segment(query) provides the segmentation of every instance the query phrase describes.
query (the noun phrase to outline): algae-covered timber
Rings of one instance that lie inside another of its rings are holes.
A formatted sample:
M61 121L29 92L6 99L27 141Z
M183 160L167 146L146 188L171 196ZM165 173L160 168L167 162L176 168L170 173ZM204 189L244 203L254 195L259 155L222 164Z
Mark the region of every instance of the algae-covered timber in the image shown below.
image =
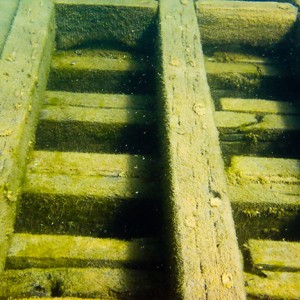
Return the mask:
M24 174L26 158L34 137L34 129L36 125L40 108L40 98L45 88L50 59L54 43L54 13L52 1L46 0L42 5L37 1L21 1L17 14L4 48L0 62L1 73L0 78L1 103L0 114L1 159L0 208L0 271L3 271L9 238L12 234L16 203L20 193L22 179Z
M105 43L109 45L116 45L133 48L140 48L145 51L153 49L153 45L156 31L156 19L158 3L154 0L138 1L140 0L116 0L112 1L108 0L55 0L56 6L56 16L57 30L56 39L58 49L68 49L91 41Z
M161 94L163 101L161 105L164 134L164 157L169 163L166 169L168 176L166 180L168 187L167 219L170 223L170 228L173 263L175 267L176 296L181 299L221 299L245 299L241 264L229 202L226 192L225 178L222 167L222 163L216 128L213 118L213 110L204 68L204 61L193 1L172 1L164 0L159 2L159 30L161 66L162 71Z

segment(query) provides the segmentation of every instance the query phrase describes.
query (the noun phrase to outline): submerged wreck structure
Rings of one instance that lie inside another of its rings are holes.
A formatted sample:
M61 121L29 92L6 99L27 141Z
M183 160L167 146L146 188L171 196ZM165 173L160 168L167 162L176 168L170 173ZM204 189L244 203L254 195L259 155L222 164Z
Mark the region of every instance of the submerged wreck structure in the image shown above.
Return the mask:
M0 299L66 298L103 299L183 299L187 300L264 299L300 299L300 154L299 61L300 53L298 0L288 3L276 2L165 0L12 0L0 2L0 268Z

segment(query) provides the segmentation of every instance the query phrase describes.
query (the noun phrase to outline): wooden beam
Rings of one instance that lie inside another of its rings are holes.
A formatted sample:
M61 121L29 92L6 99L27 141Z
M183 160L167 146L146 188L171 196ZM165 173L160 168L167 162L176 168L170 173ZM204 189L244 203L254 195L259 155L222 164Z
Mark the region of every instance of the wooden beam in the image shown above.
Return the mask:
M202 40L205 45L243 45L261 47L272 47L287 40L291 33L297 19L297 8L287 3L268 2L232 1L199 1L196 3L199 26L202 34Z
M76 236L54 235L14 234L8 254L6 269L50 268L75 267L79 268L88 267L112 267L151 268L155 269L161 262L159 250L159 242L149 239L142 239L126 241L115 239L106 239Z
M70 297L73 299L79 297L117 300L121 298L146 299L144 298L157 299L163 299L166 295L166 280L160 270L151 271L120 268L51 268L49 269L6 270L0 277L0 297L4 298L9 295L14 298L32 297L55 296L56 293L60 297Z
M2 52L2 51L11 27L12 25L13 20L16 14L17 9L19 4L19 0L12 0L10 1L1 1L0 6L0 57Z
M54 11L52 1L37 1L21 0L19 8L12 29L4 48L0 62L0 121L0 197L0 273L3 269L7 250L8 240L12 232L16 205L20 192L20 187L25 171L25 166L27 154L33 143L36 124L38 120L42 94L45 89L50 62L50 57L54 44Z
M172 248L173 265L175 278L174 297L181 299L245 299L241 262L229 202L226 191L225 179L217 131L214 121L212 104L205 72L204 61L196 15L193 1L185 0L160 0L159 5L159 31L161 66L162 71L161 84L162 99L161 108L161 117L164 122L163 126L164 150L165 159L168 163L165 173L169 175L165 179L167 192L166 201L168 220L172 234L170 244Z

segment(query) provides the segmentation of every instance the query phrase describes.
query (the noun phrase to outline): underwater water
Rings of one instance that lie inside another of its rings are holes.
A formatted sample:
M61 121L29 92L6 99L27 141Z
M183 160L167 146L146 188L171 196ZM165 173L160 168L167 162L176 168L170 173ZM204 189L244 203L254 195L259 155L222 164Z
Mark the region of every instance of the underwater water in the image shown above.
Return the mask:
M300 299L300 221L300 174L299 147L300 127L299 86L299 28L298 1L247 1L137 0L28 0L10 1L0 0L0 154L1 186L0 211L0 299L60 298L113 299Z

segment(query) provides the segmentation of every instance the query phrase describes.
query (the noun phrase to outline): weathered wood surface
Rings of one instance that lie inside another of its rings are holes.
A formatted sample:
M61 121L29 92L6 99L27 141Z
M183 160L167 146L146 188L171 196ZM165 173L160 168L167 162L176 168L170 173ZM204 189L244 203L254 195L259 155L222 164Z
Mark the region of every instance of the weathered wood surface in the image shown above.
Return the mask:
M7 37L10 30L10 28L16 13L18 5L19 5L19 0L11 0L9 1L1 1L0 4L0 58Z
M161 263L161 259L159 249L159 244L156 240L146 239L142 239L127 241L112 239L107 239L84 237L60 235L43 235L21 234L14 234L7 257L6 269L48 268L70 267L68 268L76 267L80 268L85 267L129 267L133 268L142 267L155 269Z
M266 271L264 272L267 277L261 277L263 276L247 273L245 274L247 287L246 288L248 296L254 299L281 299L292 300L300 298L300 288L299 284L300 280L300 273L286 272L276 272Z
M151 271L120 268L53 268L51 269L36 269L14 270L6 270L0 277L0 296L3 300L9 295L13 298L32 297L48 297L56 295L60 297L72 297L107 299L122 299L126 298L141 299L164 299L166 282L160 270Z
M199 26L202 33L202 39L204 44L209 44L228 45L232 44L257 46L262 47L270 47L278 44L287 39L294 26L297 19L297 8L287 3L266 2L234 1L199 1L196 3Z
M138 93L149 93L153 92L153 82L152 78L153 72L153 64L147 56L134 56L128 52L122 51L111 51L95 49L86 50L82 49L80 50L57 51L52 59L51 66L51 71L49 76L48 89L53 90L59 90L77 92L93 92L125 94Z
M40 97L46 85L46 75L49 69L50 56L54 42L53 17L53 6L52 1L37 1L21 0L19 8L12 29L5 45L0 63L0 141L0 172L1 176L0 185L0 272L3 268L7 250L7 244L13 229L16 202L19 196L21 181L25 172L24 168L28 150L32 144L34 137L34 129L38 119Z
M166 183L169 196L167 200L168 214L167 219L170 223L172 232L171 243L174 259L174 272L176 284L174 297L181 299L245 299L244 286L240 256L238 249L229 201L227 196L217 131L214 121L212 104L206 77L197 20L193 1L183 0L179 1L161 0L159 4L159 24L162 77L162 117L164 121L164 136L165 158L168 162Z
M249 240L249 249L251 256L251 262L254 268L264 273L264 270L292 272L300 272L300 243L296 242L277 241L267 240Z
M261 114L271 114L296 115L300 115L300 107L294 103L288 102L276 101L261 99L252 99L234 98L230 98L222 97L218 102L220 110L228 111L254 113Z
M102 94L80 93L74 93L59 91L47 91L45 96L44 105L64 106L68 106L97 108L112 109L110 108L127 109L151 109L155 107L155 101L154 97L148 95L114 94Z

